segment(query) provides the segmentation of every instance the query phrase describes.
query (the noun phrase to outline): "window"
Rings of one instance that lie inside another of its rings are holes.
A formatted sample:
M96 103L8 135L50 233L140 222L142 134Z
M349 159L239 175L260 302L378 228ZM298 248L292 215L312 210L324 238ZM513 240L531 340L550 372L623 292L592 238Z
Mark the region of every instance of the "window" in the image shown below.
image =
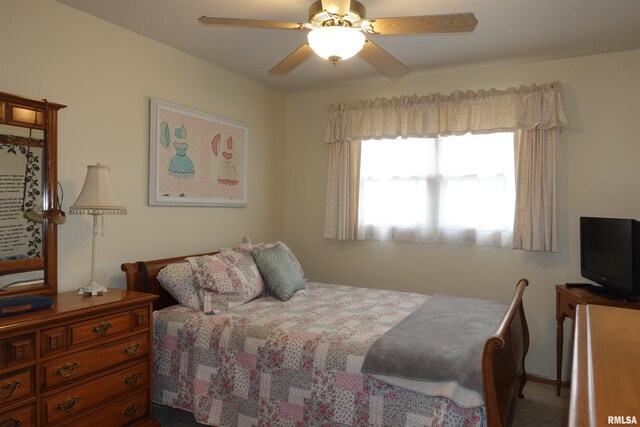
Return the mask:
M452 243L485 246L509 246L511 242L515 201L513 132L454 136L424 139L367 140L362 142L358 231L358 238L362 239Z

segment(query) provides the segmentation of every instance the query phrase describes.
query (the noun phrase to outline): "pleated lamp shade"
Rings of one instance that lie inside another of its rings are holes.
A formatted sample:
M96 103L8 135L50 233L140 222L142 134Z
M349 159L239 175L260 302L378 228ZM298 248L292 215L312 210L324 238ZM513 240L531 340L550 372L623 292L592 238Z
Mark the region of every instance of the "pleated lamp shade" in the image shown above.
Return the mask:
M116 196L111 183L110 170L108 166L98 163L95 165L87 165L87 172L83 187L76 201L69 209L69 214L79 214L98 215L107 214L126 215L127 211L126 207L121 204Z

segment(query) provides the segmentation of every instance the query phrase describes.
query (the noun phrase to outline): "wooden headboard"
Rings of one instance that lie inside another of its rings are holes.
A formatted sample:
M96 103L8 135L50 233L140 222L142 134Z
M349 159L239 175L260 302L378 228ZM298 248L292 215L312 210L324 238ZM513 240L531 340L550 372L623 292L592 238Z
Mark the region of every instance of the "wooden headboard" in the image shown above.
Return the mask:
M166 266L170 264L183 261L190 256L199 256L216 254L219 251L214 252L168 258L149 261L140 261L133 263L122 263L121 270L125 272L127 285L127 289L142 292L151 293L160 296L153 304L153 309L158 310L178 303L160 284L157 278L159 271Z

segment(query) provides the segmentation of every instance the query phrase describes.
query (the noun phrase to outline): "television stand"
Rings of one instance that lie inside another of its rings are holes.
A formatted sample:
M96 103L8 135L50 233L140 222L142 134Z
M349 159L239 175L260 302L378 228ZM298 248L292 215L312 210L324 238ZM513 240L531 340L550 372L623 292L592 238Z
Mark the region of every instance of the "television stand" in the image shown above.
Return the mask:
M640 302L621 299L617 299L611 296L606 296L599 293L599 289L595 291L591 288L601 288L593 285L587 286L575 286L575 284L570 284L570 286L562 285L556 285L556 319L557 323L556 340L556 392L559 397L562 380L563 332L564 334L563 326L565 318L570 318L575 321L576 309L578 304L589 304L610 306L640 310Z
M600 286L589 284L584 287L588 291L598 295L620 301L627 302L640 302L640 297L634 296L624 295L616 292L610 289Z

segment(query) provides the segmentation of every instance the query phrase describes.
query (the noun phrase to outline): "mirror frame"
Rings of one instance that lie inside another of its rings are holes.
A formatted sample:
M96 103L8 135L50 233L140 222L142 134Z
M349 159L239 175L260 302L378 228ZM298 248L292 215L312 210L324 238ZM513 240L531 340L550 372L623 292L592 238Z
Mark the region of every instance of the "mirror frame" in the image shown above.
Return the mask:
M57 121L58 111L67 106L50 102L44 99L38 100L24 97L0 91L0 124L43 130L44 134L42 170L42 208L46 211L56 206L57 195L57 134L58 128ZM0 293L0 297L19 294L31 294L52 295L57 293L58 282L57 225L50 222L45 218L42 225L43 237L43 257L0 261L0 270L4 273L14 273L44 268L44 283L30 286L26 286L13 290Z

